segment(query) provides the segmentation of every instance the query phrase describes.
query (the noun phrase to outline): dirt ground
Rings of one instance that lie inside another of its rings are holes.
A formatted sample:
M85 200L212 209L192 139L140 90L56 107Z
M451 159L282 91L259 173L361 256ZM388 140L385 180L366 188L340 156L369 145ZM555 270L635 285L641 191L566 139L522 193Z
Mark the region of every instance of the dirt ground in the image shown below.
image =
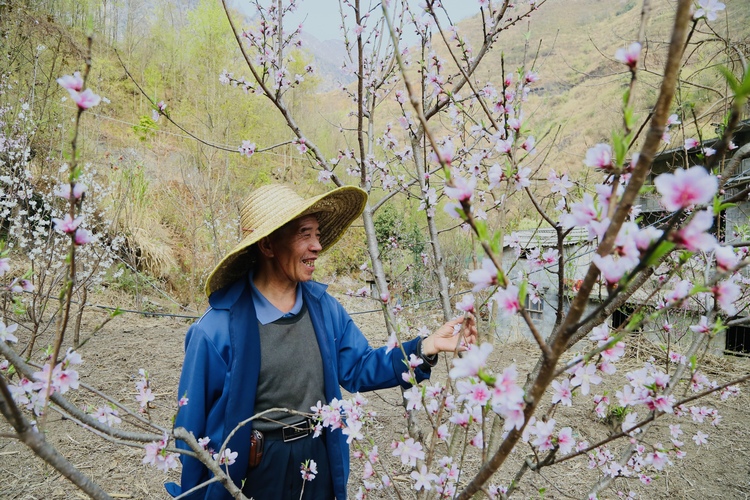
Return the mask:
M113 320L79 351L84 361L79 370L82 382L90 384L133 409L137 408L135 382L140 368L148 369L156 398L150 415L154 422L166 426L172 417L182 359L182 343L190 320L125 314ZM723 419L717 427L700 427L710 435L704 450L698 450L690 438L698 428L687 418L681 419L687 456L662 472L649 487L634 479L617 479L599 498L617 498L617 491L636 491L638 498L701 499L750 498L750 434L748 415L750 388L744 385L741 395L723 402L712 396L701 404L718 408ZM162 483L178 479L177 470L166 474L141 464L143 450L109 443L51 411L47 427L47 438L77 467L98 483L115 498L140 499L168 498ZM76 488L31 453L24 445L3 435L9 428L3 421L0 425L0 499L52 499L85 498ZM588 459L584 456L524 476L514 498L583 498L598 476L587 467ZM406 432L406 423L399 389L390 389L367 394L372 407L378 414L371 433L385 460L398 472L400 466L390 454L390 444L393 438ZM577 440L595 441L607 435L608 427L595 417L592 405L579 405L556 413L557 425L571 425ZM497 370L516 362L520 373L534 365L537 356L534 346L523 340L497 339L491 362ZM741 358L711 359L707 366L708 376L721 382L750 371L750 360ZM385 339L381 316L377 314L354 314L354 318L374 345L382 345ZM493 479L495 483L508 485L529 453L529 447L520 446ZM642 366L642 361L657 351L642 343L628 350L628 360L620 364L615 380L620 380L628 369ZM658 423L645 441L669 443L667 423L675 423L675 419ZM80 406L99 405L101 400L89 391L79 389L70 399ZM342 301L350 312L365 311L372 305L344 297ZM352 497L361 483L358 478L361 464L354 460L349 490ZM435 315L422 309L413 324L435 325ZM441 362L433 373L433 381L445 381L447 363ZM468 456L465 468L468 472L477 467L478 457ZM404 468L395 479L397 483L408 481ZM548 395L543 409L550 403Z

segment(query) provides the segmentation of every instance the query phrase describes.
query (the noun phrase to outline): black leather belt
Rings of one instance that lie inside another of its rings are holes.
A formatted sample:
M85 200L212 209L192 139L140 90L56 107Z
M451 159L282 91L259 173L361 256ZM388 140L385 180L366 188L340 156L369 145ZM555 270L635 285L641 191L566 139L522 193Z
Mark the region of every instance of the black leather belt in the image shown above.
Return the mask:
M306 437L314 432L312 421L310 419L306 419L299 422L276 429L268 431L263 431L264 437L269 440L280 440L284 442L291 442Z

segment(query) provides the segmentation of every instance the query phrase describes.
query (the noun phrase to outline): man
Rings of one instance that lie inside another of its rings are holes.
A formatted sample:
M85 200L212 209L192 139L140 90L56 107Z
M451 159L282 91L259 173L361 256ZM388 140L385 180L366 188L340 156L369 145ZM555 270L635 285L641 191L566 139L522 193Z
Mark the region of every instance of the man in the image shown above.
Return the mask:
M197 438L210 438L207 447L218 452L227 436L235 430L226 447L239 454L228 468L232 480L243 487L243 493L256 499L299 499L302 488L300 465L307 460L316 460L318 476L304 486L304 499L345 499L349 467L349 449L340 429L314 439L309 419L301 416L319 401L326 403L341 396L340 385L351 393L397 386L409 387L400 375L407 370L401 349L373 349L340 304L325 291L327 287L311 280L319 254L334 244L365 207L367 193L355 187L342 187L317 197L304 199L286 186L270 185L252 191L241 212L243 239L214 269L205 285L211 307L189 330L178 395L188 397L188 404L180 409L174 426L187 428ZM403 343L404 352L421 356L425 362L415 370L418 382L428 377L438 352L453 352L461 339L473 343L477 332L472 317L465 322L462 336L453 333L461 318L447 323L427 338L419 338ZM210 479L208 470L195 458L183 456L182 485L167 484L168 490L174 497ZM221 484L215 482L191 494L189 498L222 499L231 497ZM251 459L251 439L258 430L262 439L262 459ZM265 411L249 425L237 428L238 423ZM296 413L266 411L274 408L290 409Z

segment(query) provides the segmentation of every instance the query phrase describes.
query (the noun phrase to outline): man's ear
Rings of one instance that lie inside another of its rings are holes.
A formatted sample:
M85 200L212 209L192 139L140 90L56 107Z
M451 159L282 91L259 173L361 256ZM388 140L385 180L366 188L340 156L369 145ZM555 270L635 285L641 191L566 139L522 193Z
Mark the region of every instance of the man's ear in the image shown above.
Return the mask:
M274 256L273 247L270 237L263 237L257 244L259 249L263 256L267 258L271 258Z

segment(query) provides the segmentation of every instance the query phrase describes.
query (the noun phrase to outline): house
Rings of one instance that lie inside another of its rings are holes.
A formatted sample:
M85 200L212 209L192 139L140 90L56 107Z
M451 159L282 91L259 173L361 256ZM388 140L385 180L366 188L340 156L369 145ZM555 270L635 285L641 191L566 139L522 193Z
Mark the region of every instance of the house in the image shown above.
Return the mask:
M541 254L549 248L558 248L557 231L549 227L518 231L504 236L503 245L502 266L513 282L521 282L515 278L523 270L538 293L528 295L524 305L530 316L543 338L547 338L554 329L557 308L562 307L564 312L568 310L572 297L589 267L595 248L588 240L588 231L584 228L574 228L568 232L563 242L563 251L566 264L563 303L558 302L558 284L557 263L538 267L529 259L537 248ZM510 318L497 317L495 321L497 336L501 339L525 337L533 341L533 337L522 317L515 315ZM593 310L595 303L586 311Z
M731 244L750 240L750 202L745 200L723 211L717 219L712 231L719 241L725 244ZM655 157L646 183L652 185L658 175L681 168L704 164L704 160L699 156L703 151L716 143L719 139L705 140L696 147L687 151L683 148L666 150ZM727 351L732 352L750 353L750 309L747 303L737 306L739 311L736 316L726 320L738 323L747 318L749 323L731 325L713 341L712 348L714 353L721 354ZM654 225L658 227L666 222L670 215L660 204L658 194L653 192L640 197L636 202L642 209L642 225ZM747 187L750 177L750 157L742 160L736 172L725 183L726 196L730 197ZM734 155L745 145L750 144L750 119L740 123L733 136L733 142L739 147L727 152L722 168L729 163ZM700 310L694 306L691 311L693 316L700 316ZM746 267L742 272L749 277Z

